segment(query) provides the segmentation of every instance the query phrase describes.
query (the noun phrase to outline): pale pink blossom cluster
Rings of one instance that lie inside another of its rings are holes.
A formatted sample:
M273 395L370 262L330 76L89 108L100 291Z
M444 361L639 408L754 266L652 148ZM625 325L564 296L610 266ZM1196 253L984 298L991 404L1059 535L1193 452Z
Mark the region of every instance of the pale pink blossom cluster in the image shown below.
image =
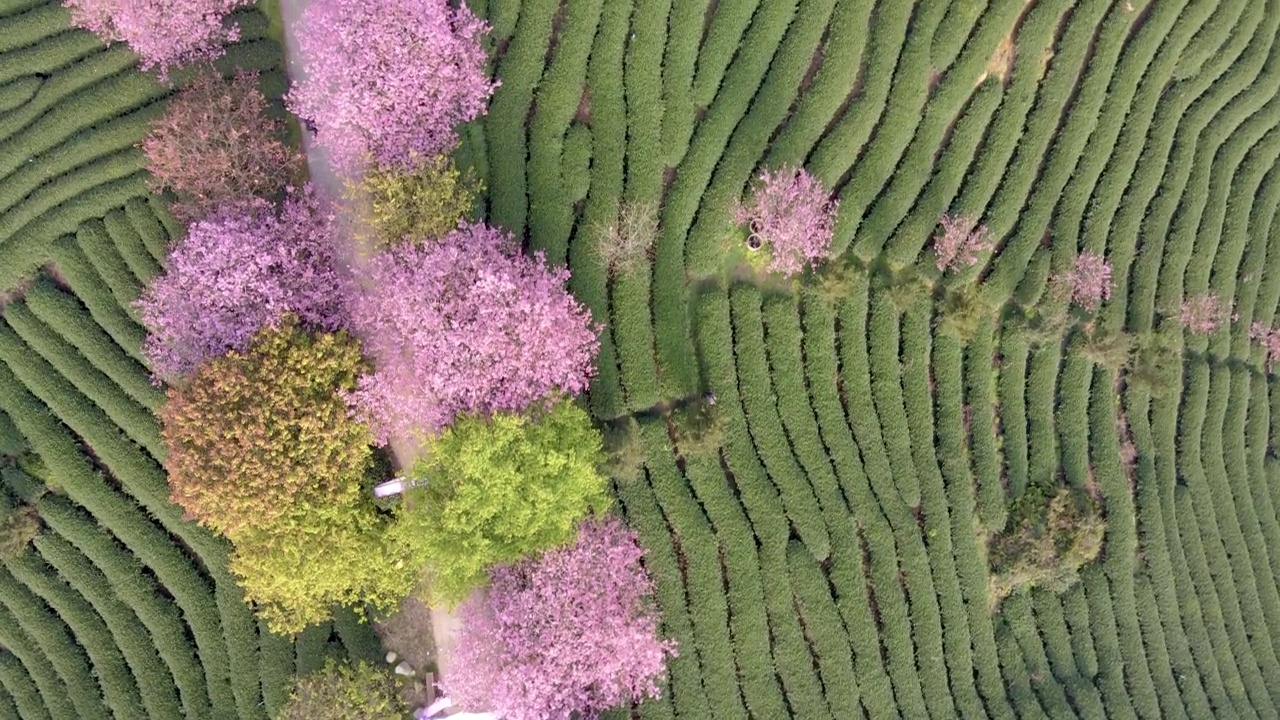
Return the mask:
M1181 324L1188 330L1194 333L1208 334L1216 331L1230 316L1229 308L1223 305L1215 293L1210 292L1205 294L1185 299L1181 306L1179 319Z
M1096 310L1103 301L1110 299L1112 287L1112 267L1101 255L1086 251L1078 255L1072 268L1059 280L1069 293L1071 302L1088 312Z
M142 69L158 68L162 74L177 65L195 60L215 57L222 53L221 44L238 40L240 29L227 21L228 15L237 8L253 5L254 0L63 0L70 12L72 23L93 32L107 42L124 41L140 56Z
M482 224L465 224L435 243L394 247L372 258L366 285L351 298L350 320L377 369L361 378L351 400L359 416L370 424L381 443L389 436L432 433L449 424L458 413L518 412L560 393L572 395L587 389L599 343L590 313L565 288L568 270L547 268L543 255L524 256L510 233Z
M444 688L457 703L470 708L491 710L506 720L562 720L569 717L594 718L608 708L657 696L667 657L676 654L675 642L658 637L658 620L652 599L653 584L640 562L644 553L633 532L615 518L583 522L576 543L515 565L492 569L489 592L475 596L460 609L462 627Z
M989 228L985 225L978 225L976 219L967 215L954 215L947 212L938 219L943 232L934 237L933 244L936 257L936 268L941 271L953 270L963 267L970 267L978 263L980 254L993 249L994 243L991 238Z
M1273 371L1276 363L1280 361L1280 330L1273 329L1260 322L1253 322L1250 327L1249 334L1250 339L1256 341L1266 354L1266 368L1269 373Z
M489 27L474 16L464 3L451 3L446 0L314 0L305 11L298 36L306 77L285 98L294 113L315 123L318 143L329 150L333 163L344 175L358 175L367 158L380 165L410 171L418 160L449 152L457 140L456 126L482 115L496 85L486 71L487 56L479 40Z
M828 189L814 176L804 169L784 166L775 170L765 169L758 176L751 199L734 207L733 221L749 229L748 243L752 250L767 246L771 255L769 270L785 275L793 275L829 256L834 230L838 202L831 199Z
M279 208L259 198L223 207L209 217L191 225L185 237L171 251L163 274L154 278L136 304L149 334L142 349L157 379L173 381L207 359L247 347L254 334L286 313L296 313L306 326L329 331L342 325L345 312L335 254L335 218L311 187L291 194Z

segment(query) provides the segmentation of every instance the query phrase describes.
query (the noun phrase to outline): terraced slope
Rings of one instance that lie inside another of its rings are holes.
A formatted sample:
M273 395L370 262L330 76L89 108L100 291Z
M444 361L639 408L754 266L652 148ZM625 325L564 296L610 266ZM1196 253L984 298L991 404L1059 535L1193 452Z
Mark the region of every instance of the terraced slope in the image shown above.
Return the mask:
M617 499L646 542L667 630L681 642L663 700L640 707L644 718L1265 718L1280 715L1280 421L1280 397L1247 330L1254 321L1274 327L1280 295L1280 41L1280 1L1127 0L940 2L881 0L492 0L476 3L492 24L499 88L484 124L469 135L464 154L488 181L488 215L573 270L572 288L607 326L591 407L602 421L637 413L648 458L641 480L617 483ZM760 165L801 162L835 190L841 201L836 246L851 268L845 283L765 286L723 269L729 210ZM1013 501L1046 483L1090 489L1106 503L1107 532L1103 554L1067 592L1018 592L990 609L987 538L1004 527ZM615 217L622 202L661 202L662 235L644 271L611 278L597 255L598 227ZM1045 288L1083 250L1105 255L1115 269L1113 294L1096 315L1047 330L1043 319L1065 309ZM927 248L940 214L950 211L980 218L1000 242L991 263L939 280ZM723 446L712 455L682 451L657 406L712 390L724 428ZM1207 338L1184 333L1178 318L1181 301L1211 291L1234 302L1236 319ZM1108 334L1175 348L1172 377L1153 379L1150 364L1107 360ZM956 308L990 307L963 324ZM920 268L927 287L912 289L911 269Z
M43 526L32 551L0 568L0 716L30 718L265 718L284 703L294 673L317 667L328 653L365 656L377 653L370 629L349 616L293 639L272 635L257 623L227 569L227 544L189 522L168 502L155 412L164 392L151 384L138 352L143 333L131 304L144 282L158 271L176 228L159 198L147 196L137 143L171 91L134 68L134 57L120 47L106 49L88 33L71 30L59 2L0 0L0 289L0 450L4 505L33 504ZM245 66L265 71L264 81L277 97L284 87L279 45L266 38L267 19L256 12L240 16L244 37L219 64L223 70Z

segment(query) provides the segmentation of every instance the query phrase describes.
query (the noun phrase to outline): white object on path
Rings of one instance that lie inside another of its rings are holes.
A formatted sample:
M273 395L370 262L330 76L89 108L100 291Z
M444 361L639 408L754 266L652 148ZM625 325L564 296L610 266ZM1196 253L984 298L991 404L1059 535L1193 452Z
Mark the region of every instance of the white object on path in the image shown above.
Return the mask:
M490 712L477 713L465 712L445 715L444 711L453 707L453 702L448 696L439 698L429 706L416 712L413 716L418 720L463 720L498 720L498 716Z
M381 498L399 494L405 490L405 483L403 478L397 478L378 484L374 489L374 493L376 497Z

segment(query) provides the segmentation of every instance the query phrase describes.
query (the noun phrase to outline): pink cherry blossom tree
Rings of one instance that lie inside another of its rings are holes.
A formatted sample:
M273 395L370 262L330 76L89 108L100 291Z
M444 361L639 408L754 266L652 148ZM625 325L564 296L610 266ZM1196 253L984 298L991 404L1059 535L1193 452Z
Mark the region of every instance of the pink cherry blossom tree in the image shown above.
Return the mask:
M1270 328L1261 322L1254 321L1251 325L1249 331L1249 338L1257 343L1264 351L1266 358L1266 368L1268 373L1273 372L1276 365L1280 360L1280 330Z
M231 350L245 350L255 333L278 320L285 313L296 313L304 325L331 331L343 325L344 309L342 287L334 252L336 224L325 203L309 188L293 192L278 209L260 198L224 207L203 221L194 223L169 256L164 274L155 277L138 302L141 318L149 333L143 349L157 380L172 381L192 370L203 361Z
M491 570L488 593L475 596L461 608L462 627L444 689L456 703L473 710L490 710L506 720L557 720L570 717L595 718L608 708L657 696L667 657L676 653L675 642L658 637L658 620L652 599L653 584L640 562L644 552L633 533L615 518L582 522L576 544L519 563Z
M63 0L71 13L72 23L94 33L107 42L124 41L140 56L142 69L158 68L162 75L174 66L195 60L215 57L221 53L221 44L238 40L239 28L227 22L228 15L237 8L253 5L254 0Z
M1215 293L1211 292L1185 299L1181 305L1179 319L1181 324L1188 330L1194 333L1207 334L1214 332L1227 320L1230 314L1228 307L1223 305Z
M977 264L981 253L991 250L994 246L989 229L986 225L978 225L976 219L970 216L946 213L940 217L939 222L942 232L934 237L933 244L936 257L935 263L938 270L943 271L954 270L964 267L970 267Z
M370 259L368 283L351 297L351 323L375 363L375 371L362 377L351 401L359 416L370 423L381 442L391 435L432 433L449 424L457 413L519 412L558 393L573 394L586 390L599 344L589 311L564 288L570 272L545 267L543 255L525 256L510 233L481 224L464 224L440 240L420 246L410 244L394 247Z
M411 172L418 162L449 151L457 141L456 126L481 115L496 85L489 77L480 40L489 27L474 16L464 3L451 3L446 0L315 0L305 11L298 36L306 77L285 98L292 112L315 123L318 143L330 151L332 160L344 175L355 176L369 157L380 166Z
M1055 279L1074 304L1087 312L1095 311L1103 301L1110 299L1112 286L1112 267L1101 255L1087 251L1079 254L1070 270Z
M827 257L830 253L838 202L830 199L830 192L817 178L804 169L784 166L774 170L764 169L758 177L750 199L734 208L732 221L749 229L748 245L753 251L767 247L770 254L769 270L784 275L793 275Z

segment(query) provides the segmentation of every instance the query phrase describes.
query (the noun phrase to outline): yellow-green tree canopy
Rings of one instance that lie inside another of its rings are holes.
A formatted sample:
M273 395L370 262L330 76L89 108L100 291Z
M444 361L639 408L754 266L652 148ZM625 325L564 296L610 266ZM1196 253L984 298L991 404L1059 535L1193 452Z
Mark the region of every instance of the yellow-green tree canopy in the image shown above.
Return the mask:
M413 547L425 569L432 601L456 604L485 581L486 571L494 565L509 563L574 540L578 521L610 506L607 481L597 468L603 459L602 438L585 411L565 399L534 415L496 414L491 417L463 416L428 443L426 455L414 468L414 475L425 484L409 490L395 530L407 547Z
M327 508L324 513L305 505L272 524L245 528L236 534L230 565L244 591L246 601L252 603L274 633L291 634L330 619L333 606L344 605L390 612L415 589L420 571L412 561L407 548L390 540L387 518L377 510L366 493L357 501Z
M414 172L406 172L395 167L372 166L359 181L348 181L347 193L356 211L356 236L376 247L403 242L420 243L441 237L457 228L459 221L470 215L483 185L471 173L459 171L450 155L441 155L419 161Z

